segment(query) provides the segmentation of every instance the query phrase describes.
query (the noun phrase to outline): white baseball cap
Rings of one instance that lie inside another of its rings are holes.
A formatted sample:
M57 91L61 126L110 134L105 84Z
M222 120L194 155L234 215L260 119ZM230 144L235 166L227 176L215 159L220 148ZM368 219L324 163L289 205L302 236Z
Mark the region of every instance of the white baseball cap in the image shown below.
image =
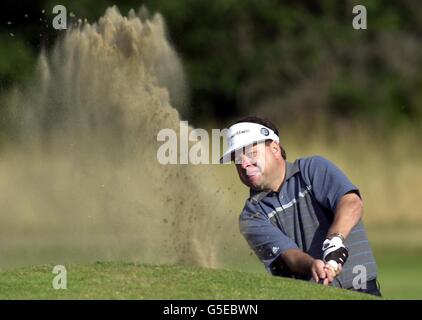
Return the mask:
M228 128L227 135L227 140L228 148L220 159L220 163L227 163L232 161L232 153L236 151L254 143L261 142L267 140L271 140L279 142L279 138L274 131L267 127L263 125L257 123L247 122L241 122L233 125Z

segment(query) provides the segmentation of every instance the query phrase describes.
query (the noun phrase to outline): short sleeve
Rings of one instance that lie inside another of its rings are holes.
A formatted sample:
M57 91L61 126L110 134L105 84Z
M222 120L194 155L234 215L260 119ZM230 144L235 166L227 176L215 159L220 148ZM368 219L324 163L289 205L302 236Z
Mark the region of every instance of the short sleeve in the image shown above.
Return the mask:
M272 269L272 264L280 255L282 253L289 249L298 249L297 244L284 233L280 229L273 225L266 215L259 211L255 211L246 205L239 219L239 226L241 234L243 235L251 248L270 273Z
M358 189L338 167L328 160L319 156L315 156L307 159L301 159L300 161L301 171L303 174L305 181L307 180L311 185L314 196L319 203L326 208L334 212L341 197L347 193L354 192L360 197L360 194Z

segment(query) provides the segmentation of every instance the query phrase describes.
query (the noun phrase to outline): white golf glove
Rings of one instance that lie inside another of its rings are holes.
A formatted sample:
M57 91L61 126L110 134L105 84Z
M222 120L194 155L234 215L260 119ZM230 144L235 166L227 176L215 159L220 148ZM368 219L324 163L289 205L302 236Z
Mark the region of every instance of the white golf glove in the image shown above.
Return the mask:
M344 245L341 236L336 235L331 238L327 238L323 243L322 249L323 253L323 261L331 266L337 275L339 271L338 264L343 266L346 262L349 255L348 250Z

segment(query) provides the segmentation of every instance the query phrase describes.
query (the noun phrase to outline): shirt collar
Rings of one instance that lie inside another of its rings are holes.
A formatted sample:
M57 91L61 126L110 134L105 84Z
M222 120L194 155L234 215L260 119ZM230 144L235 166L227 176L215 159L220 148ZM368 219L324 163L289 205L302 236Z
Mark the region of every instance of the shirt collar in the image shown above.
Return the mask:
M285 178L283 183L289 179L294 175L300 171L298 166L298 162L297 160L293 163L291 163L287 161L285 161ZM275 193L271 191L259 191L251 189L250 190L250 200L255 203L259 202L261 200L266 196L271 193Z
M297 159L294 163L291 163L286 161L285 172L285 180L287 180L291 178L294 175L300 171L299 168L299 167Z

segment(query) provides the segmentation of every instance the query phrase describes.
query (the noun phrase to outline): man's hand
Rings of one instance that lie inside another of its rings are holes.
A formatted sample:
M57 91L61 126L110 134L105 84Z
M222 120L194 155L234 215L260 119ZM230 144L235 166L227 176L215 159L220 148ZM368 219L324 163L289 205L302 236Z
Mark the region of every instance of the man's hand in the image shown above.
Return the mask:
M319 283L320 279L324 285L328 285L333 282L334 279L336 275L336 272L327 264L323 261L318 259L315 259L311 265L311 272L312 276L316 283Z
M327 262L325 267L331 270L335 276L338 276L342 271L342 264L339 264L333 260L331 260Z
M327 285L331 283L335 277L336 273L334 269L329 265L322 260L316 259L304 252L299 249L289 249L281 254L280 258L282 261L288 268L292 272L302 274L311 275L315 281L315 282L319 283L320 280L324 280L324 284ZM341 272L341 266L340 269Z

